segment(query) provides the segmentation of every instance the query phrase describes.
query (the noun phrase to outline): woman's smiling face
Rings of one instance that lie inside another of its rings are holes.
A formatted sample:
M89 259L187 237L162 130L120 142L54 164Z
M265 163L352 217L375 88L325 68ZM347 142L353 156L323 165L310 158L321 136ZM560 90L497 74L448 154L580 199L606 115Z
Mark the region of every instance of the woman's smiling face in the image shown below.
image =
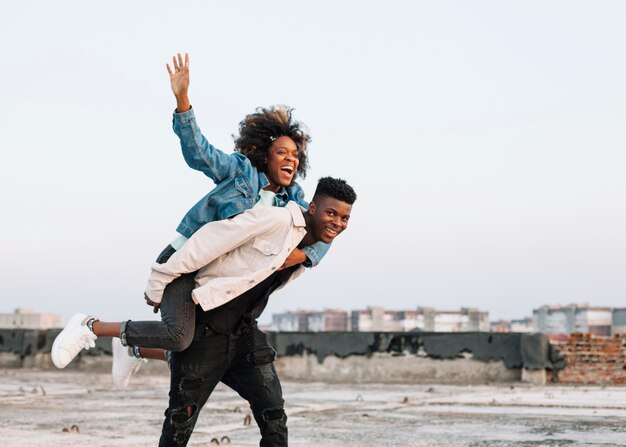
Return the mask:
M299 164L299 151L294 141L290 137L282 136L273 141L268 151L267 162L267 170L266 174L270 183L270 190L277 192L280 188L289 186L294 180Z

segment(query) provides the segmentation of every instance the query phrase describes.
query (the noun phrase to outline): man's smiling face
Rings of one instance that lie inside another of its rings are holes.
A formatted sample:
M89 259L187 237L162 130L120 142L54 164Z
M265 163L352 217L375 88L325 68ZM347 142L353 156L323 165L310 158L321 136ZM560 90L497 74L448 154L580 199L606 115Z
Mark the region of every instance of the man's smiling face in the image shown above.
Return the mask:
M311 227L307 226L307 232L311 234L316 241L322 241L326 243L330 243L347 228L351 213L352 205L332 197L322 196L317 198L311 203L307 212L310 216Z

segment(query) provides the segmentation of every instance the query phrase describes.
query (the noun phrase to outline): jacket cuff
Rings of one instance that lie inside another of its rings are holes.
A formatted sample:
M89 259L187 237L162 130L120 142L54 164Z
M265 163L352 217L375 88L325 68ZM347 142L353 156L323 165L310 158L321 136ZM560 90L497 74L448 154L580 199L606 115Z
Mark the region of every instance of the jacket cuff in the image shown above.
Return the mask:
M144 293L152 302L157 303L161 303L162 299L162 293L156 293L153 288L148 287Z
M150 276L144 293L149 299L155 303L161 303L165 287L168 283L168 280L171 281L171 277L157 270L163 265L156 262L152 266L152 272Z
M301 264L304 266L308 268L313 267L319 264L319 259L315 250L310 247L311 246L307 246L303 248L302 249L302 250L308 258Z
M188 111L180 113L178 113L176 108L173 114L173 122L176 123L184 123L189 122L195 120L195 116L192 106Z

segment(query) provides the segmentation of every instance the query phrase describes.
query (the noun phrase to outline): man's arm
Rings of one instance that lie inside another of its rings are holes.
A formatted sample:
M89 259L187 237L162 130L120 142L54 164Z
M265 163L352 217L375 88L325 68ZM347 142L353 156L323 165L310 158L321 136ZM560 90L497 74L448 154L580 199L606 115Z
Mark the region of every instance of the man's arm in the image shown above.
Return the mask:
M184 158L186 162L191 168L202 172L217 183L229 176L233 167L238 164L237 158L227 154L211 145L202 134L196 123L195 116L190 104L188 94L189 82L189 57L186 52L184 62L180 53L172 58L174 70L166 63L170 78L171 88L177 103L177 108L173 118L173 130L179 138Z
M145 294L152 303L160 303L165 287L176 278L184 274L194 272L209 264L219 257L234 250L252 238L260 235L273 228L278 224L276 209L263 207L257 207L249 210L232 218L208 223L203 226L185 243L181 249L171 256L167 262L162 264L156 263L152 264L152 272L149 278ZM284 214L291 224L291 218L289 214Z
M280 268L281 270L289 267L304 263L308 259L306 255L302 250L298 248L294 248L287 257L284 262Z
M324 257L331 246L331 244L319 241L309 246L303 247L302 250L307 259L302 263L306 267L312 267L317 266L323 257Z
M320 260L324 257L331 245L320 241L312 245L303 247L302 249L296 248L290 253L281 267L281 269L287 268L296 265L301 264L305 267L313 267L319 264Z

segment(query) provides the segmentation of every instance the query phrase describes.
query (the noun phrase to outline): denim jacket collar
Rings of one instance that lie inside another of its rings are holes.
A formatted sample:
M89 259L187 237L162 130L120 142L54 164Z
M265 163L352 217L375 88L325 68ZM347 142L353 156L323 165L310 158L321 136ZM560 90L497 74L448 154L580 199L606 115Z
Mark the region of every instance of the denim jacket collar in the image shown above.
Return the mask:
M287 203L290 199L289 197L289 193L285 187L281 186L278 192L276 192L276 202L282 201L283 205ZM270 183L265 173L259 171L259 190L263 189L270 184Z

